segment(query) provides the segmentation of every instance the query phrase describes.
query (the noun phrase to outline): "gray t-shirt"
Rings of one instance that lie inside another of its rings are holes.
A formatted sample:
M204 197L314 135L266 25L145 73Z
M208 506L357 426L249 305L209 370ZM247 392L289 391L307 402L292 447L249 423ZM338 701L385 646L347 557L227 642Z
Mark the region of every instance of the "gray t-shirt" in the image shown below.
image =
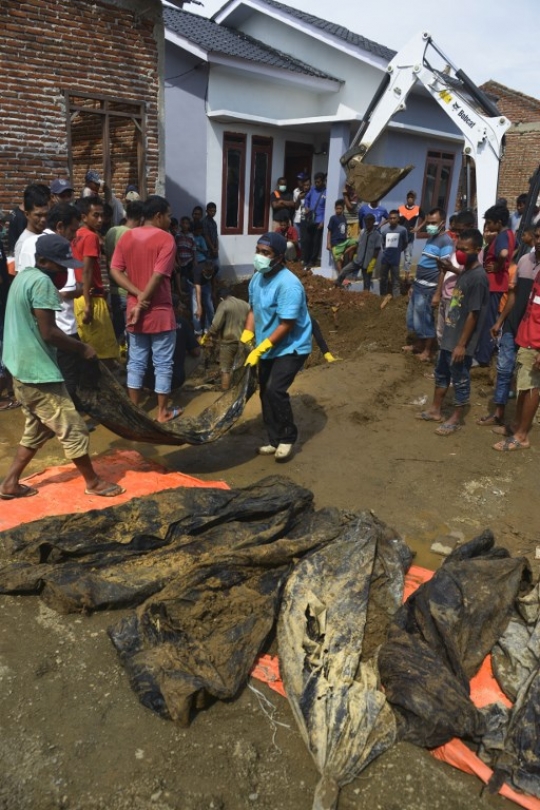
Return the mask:
M357 254L354 261L360 268L365 270L374 256L375 251L382 249L382 238L379 230L375 228L370 232L366 229L362 230L358 242Z
M480 265L472 269L465 270L458 277L447 312L441 344L441 348L452 352L458 343L468 316L472 312L479 312L474 330L466 346L466 356L474 356L486 316L489 296L489 285L485 271Z

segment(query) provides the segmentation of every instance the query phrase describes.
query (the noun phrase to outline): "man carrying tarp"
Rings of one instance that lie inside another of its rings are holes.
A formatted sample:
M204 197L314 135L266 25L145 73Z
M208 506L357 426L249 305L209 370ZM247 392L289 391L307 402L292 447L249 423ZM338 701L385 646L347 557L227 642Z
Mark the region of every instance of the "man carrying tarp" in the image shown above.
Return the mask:
M20 477L41 446L49 439L56 435L63 447L66 457L73 462L85 480L85 494L112 497L125 492L120 486L104 481L97 476L90 459L88 428L76 409L68 393L56 359L56 348L76 353L83 360L96 360L96 352L91 346L70 337L59 329L55 321L55 313L61 311L62 307L58 290L65 286L68 268L79 268L83 264L73 258L69 242L58 234L41 235L36 242L36 267L27 267L18 274L11 286L6 308L3 361L13 377L14 392L26 419L23 435L11 466L0 488L0 500L9 500L36 495L37 489L18 483Z

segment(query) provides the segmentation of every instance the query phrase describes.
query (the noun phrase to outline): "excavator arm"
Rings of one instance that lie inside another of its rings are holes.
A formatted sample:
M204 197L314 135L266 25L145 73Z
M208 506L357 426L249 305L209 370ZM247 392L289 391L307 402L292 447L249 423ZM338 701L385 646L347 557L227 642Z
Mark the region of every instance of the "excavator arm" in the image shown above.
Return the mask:
M364 157L385 128L393 115L405 109L407 97L416 83L420 83L460 130L465 140L463 152L466 157L474 159L476 168L477 200L479 215L495 203L500 161L502 157L505 133L511 125L510 121L499 113L495 105L469 78L464 72L454 66L433 41L429 33L425 32L414 37L389 63L386 73L367 110L350 148L341 159L342 164L348 168L351 183L363 199L377 199L381 194L370 197L363 194L360 187L362 175L368 173L368 166L360 167ZM445 63L443 69L437 69L429 63L430 49ZM401 170L380 170L387 173L401 171L400 175L383 193L388 192L412 167Z

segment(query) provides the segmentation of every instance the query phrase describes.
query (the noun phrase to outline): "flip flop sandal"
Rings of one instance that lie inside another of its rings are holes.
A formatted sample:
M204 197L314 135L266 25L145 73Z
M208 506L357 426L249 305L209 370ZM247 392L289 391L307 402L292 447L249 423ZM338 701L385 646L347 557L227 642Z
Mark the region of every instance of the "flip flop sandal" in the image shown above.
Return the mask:
M434 422L438 423L443 422L443 417L434 417L427 412L428 411L423 411L423 412L416 414L415 417L418 420L430 422Z
M529 449L530 445L522 443L514 437L509 437L503 441L493 445L493 449L500 452L512 452L523 449Z
M11 399L5 404L0 404L0 412L18 408L21 407L21 403L16 400Z
M435 434L445 437L451 435L460 429L461 425L457 424L445 423L435 430Z
M100 491L85 489L85 494L91 496L106 497L108 498L117 496L123 494L126 490L122 487L116 484L111 484L107 486L107 487Z
M34 488L25 485L21 485L21 491L17 494L10 494L4 493L0 491L0 500L12 500L21 498L25 498L34 496L38 494L38 489Z
M480 426L490 426L488 427L497 426L503 426L504 424L503 420L502 420L497 417L493 415L486 415L476 420L476 424Z
M171 411L171 417L164 422L159 422L156 418L154 421L159 424L167 424L183 414L183 409L179 407L173 407Z

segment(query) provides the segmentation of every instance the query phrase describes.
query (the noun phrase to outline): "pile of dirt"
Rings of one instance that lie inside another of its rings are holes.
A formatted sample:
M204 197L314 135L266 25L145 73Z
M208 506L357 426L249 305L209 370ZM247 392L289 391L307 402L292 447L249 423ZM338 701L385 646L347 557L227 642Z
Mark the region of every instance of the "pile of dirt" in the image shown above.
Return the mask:
M302 268L301 264L295 263L289 267L298 277L306 290L310 311L319 323L332 353L343 358L350 357L360 349L382 352L400 352L406 342L407 334L405 322L407 299L406 294L392 301L381 311L381 297L375 294L336 288L332 280ZM247 292L249 281L244 281L234 286L233 294L247 301L248 297ZM310 360L311 366L323 361L319 352L315 351Z

